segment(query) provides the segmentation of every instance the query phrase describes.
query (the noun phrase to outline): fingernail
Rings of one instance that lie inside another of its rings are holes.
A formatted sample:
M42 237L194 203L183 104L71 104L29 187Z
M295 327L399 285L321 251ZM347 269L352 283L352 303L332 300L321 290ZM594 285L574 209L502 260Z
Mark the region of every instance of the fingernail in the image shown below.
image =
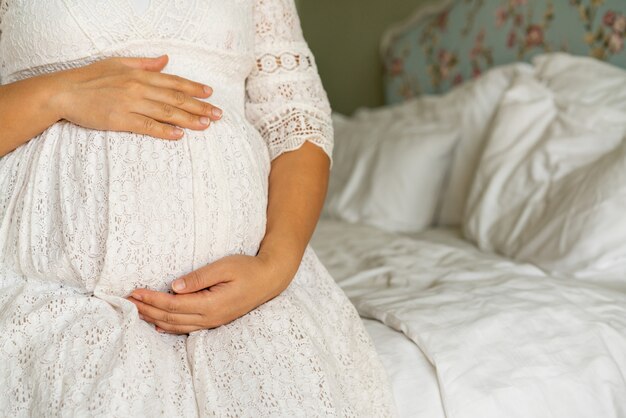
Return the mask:
M175 136L181 136L183 134L183 130L179 128L173 128L172 131Z
M212 89L211 87L204 85L203 88L205 94L211 94L213 90Z
M186 286L184 280L180 279L175 281L174 281L172 286L175 291L179 291L183 290Z
M130 295L135 299L139 300L140 301L142 300L142 296L140 294L136 294L134 293Z
M143 320L145 319L143 315L142 314L138 314L139 318Z
M202 125L208 125L209 123L209 119L207 117L202 116L199 120Z
M222 113L222 110L218 108L213 108L212 111L213 116L217 118L221 117Z

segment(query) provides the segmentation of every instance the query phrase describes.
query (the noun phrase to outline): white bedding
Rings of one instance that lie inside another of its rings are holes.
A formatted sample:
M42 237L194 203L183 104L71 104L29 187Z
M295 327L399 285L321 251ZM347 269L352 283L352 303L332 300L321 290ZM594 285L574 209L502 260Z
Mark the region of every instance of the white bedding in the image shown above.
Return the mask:
M390 334L375 326L368 326L390 375L401 413L405 416L430 417L444 414L448 417L626 417L626 294L579 281L554 279L532 265L513 262L481 251L459 238L459 233L451 230L431 230L411 237L381 232L375 228L322 219L312 242L317 254L352 300L363 317L376 319L411 339L434 367L437 382L433 382L431 371L416 353L416 364L402 360L411 351L396 334ZM427 408L415 414L417 404ZM412 382L419 381L423 381L411 390Z
M435 369L416 344L401 333L376 320L364 318L363 322L374 343L391 382L397 409L400 417L417 417L440 418L445 417L440 398L440 392Z
M577 57L564 54L553 54L534 58L535 74L519 74L505 93L491 122L466 207L463 233L481 248L538 265L556 276L597 283L626 291L626 218L623 214L626 206L626 71L587 57Z

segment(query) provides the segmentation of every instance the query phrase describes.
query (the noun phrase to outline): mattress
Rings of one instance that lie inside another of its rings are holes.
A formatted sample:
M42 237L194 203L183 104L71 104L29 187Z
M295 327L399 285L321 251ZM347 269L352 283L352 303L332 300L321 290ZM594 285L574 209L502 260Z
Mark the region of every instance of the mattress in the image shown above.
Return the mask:
M362 317L389 375L399 412L401 417L528 417L586 417L591 416L626 417L626 294L582 281L551 277L534 265L514 262L495 254L482 252L462 239L457 229L435 229L412 235L391 234L368 226L321 219L311 244L318 256L352 301Z

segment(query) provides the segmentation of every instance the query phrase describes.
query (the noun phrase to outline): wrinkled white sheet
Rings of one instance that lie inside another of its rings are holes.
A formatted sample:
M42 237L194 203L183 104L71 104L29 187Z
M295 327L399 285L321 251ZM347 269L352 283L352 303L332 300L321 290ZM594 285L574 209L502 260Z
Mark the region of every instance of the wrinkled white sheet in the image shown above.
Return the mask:
M447 417L626 417L626 294L576 280L561 280L549 277L541 270L531 265L512 262L495 255L484 253L459 238L454 231L433 230L411 237L385 233L369 227L322 220L315 235L313 245L318 255L352 300L363 317L376 319L409 337L421 350L435 368L443 408Z

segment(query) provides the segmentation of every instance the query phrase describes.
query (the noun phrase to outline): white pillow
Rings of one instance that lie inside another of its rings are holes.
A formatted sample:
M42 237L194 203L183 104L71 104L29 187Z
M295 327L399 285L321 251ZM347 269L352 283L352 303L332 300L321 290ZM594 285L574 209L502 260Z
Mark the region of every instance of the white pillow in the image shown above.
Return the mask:
M459 128L461 135L460 140L454 152L451 168L442 196L441 209L436 222L442 226L458 226L462 224L465 205L483 148L486 134L499 103L504 93L518 74L532 74L534 70L531 65L524 63L517 63L494 68L484 74L479 78L465 83L457 87L439 99L438 113L441 113Z
M334 163L324 213L328 216L354 223L358 222L372 225L387 231L412 233L422 230L433 223L443 181L450 163L451 152L458 139L458 130L455 126L438 121L430 115L423 100L413 100L399 105L374 109L361 109L351 118L334 115L335 138L333 156Z
M557 275L623 283L626 276L626 184L626 106L615 98L626 95L626 73L602 62L562 55L544 56L538 61L537 77L520 76L504 96L490 132L471 191L466 211L465 234L483 249L496 251L518 260L533 263ZM603 74L602 80L596 79L596 74Z
M626 74L622 68L605 63L593 58L562 53L552 53L536 56L533 60L537 79L541 80L558 97L561 102L575 102L582 105L591 106L602 106L620 110L626 112L626 89L624 84Z

